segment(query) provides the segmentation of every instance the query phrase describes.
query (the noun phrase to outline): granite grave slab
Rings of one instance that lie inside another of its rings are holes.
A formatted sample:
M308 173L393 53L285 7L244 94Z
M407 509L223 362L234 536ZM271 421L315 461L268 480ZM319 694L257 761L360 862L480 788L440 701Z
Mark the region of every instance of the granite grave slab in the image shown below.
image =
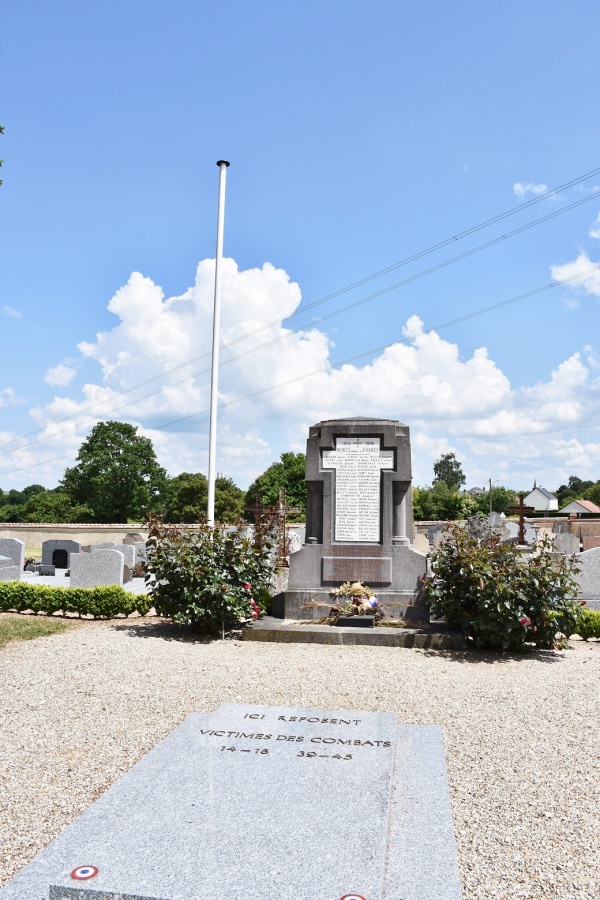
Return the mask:
M460 900L461 894L445 769L442 730L433 726L398 726L393 715L381 713L260 706L226 705L209 715L192 714L109 790L0 891L0 900L226 900L240 896L248 900L335 900L354 896L370 900ZM93 876L82 884L71 876L82 866Z
M581 571L575 577L579 586L579 598L585 600L590 609L596 609L600 608L600 547L587 550L579 554L576 558L576 564Z
M124 569L124 561L123 554L117 549L103 549L89 553L72 553L70 560L70 586L75 587L92 587L106 585L123 585Z
M13 561L10 557L0 556L0 581L5 581L20 580L21 571L18 567L13 565Z
M13 538L0 538L0 556L11 558L13 566L17 567L21 572L24 568L25 554L25 546L24 542Z

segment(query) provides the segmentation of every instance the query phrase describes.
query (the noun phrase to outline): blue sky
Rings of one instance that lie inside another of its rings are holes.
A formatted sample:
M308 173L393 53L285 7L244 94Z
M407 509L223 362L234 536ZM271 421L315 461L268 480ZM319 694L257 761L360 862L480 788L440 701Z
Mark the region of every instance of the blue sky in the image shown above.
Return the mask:
M168 472L207 470L207 414L158 428L207 408L209 384L206 359L132 391L132 387L208 352L219 158L228 159L223 308L223 342L240 341L221 358L253 350L222 369L218 468L244 487L285 449L303 450L308 424L345 415L386 415L411 425L415 484L430 483L434 459L452 449L463 463L469 486L491 478L512 487L557 486L571 474L600 479L600 225L600 173L544 200L543 193L600 168L597 69L598 4L591 2L353 2L162 2L22 2L4 10L0 48L0 155L4 160L0 193L0 485L4 490L37 482L53 488L95 421L118 418L135 423L153 442ZM302 307L513 208L516 214L306 312ZM325 321L321 317L556 211L555 217ZM567 284L445 328L444 323L567 277ZM407 342L335 369L337 363L396 341Z

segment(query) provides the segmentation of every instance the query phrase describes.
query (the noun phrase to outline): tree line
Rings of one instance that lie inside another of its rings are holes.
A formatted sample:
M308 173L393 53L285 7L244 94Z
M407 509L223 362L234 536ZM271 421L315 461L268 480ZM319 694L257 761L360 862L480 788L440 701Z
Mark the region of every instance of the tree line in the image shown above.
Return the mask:
M0 491L0 522L75 523L114 523L141 522L148 513L159 513L168 523L195 523L207 515L208 481L205 474L185 472L171 478L157 460L151 440L138 434L136 426L114 421L97 423L80 447L75 465L66 469L57 487L49 490L40 484L32 484L21 490ZM245 492L225 475L217 476L215 487L215 517L217 521L231 523L243 517L253 521L253 515L246 507L256 506L257 498L265 507L278 504L280 488L285 488L287 504L303 509L296 519L303 520L305 507L304 454L283 453L279 462L272 464Z
M159 464L151 440L138 434L136 426L114 421L97 423L80 447L75 465L66 469L57 488L48 490L40 484L32 484L21 490L0 491L0 522L81 523L116 523L139 522L150 513L157 513L168 523L191 523L200 521L207 513L208 482L205 474L185 472L171 478ZM272 507L278 505L281 487L285 489L286 504L301 511L287 516L289 521L304 521L306 508L305 457L303 453L285 452L244 491L225 475L217 476L215 488L215 517L217 521L232 523L243 517L252 522L257 502ZM461 464L452 453L446 453L433 464L434 478L431 487L415 487L413 491L414 517L416 521L464 519L474 515L487 515L490 509L507 514L518 502L517 492L502 486L495 486L489 491L474 497L461 490L466 481ZM573 499L588 499L600 506L600 482L586 481L572 475L555 493L561 507Z

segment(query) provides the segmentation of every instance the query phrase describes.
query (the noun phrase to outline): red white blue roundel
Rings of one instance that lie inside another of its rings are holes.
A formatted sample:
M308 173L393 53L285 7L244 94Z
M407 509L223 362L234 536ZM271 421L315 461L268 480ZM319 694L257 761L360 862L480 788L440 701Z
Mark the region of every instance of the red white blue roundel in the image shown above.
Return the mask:
M343 900L366 900L363 896L355 894L347 894L349 895L345 895L340 899Z
M98 873L98 869L93 866L81 866L74 869L71 873L71 877L76 880L87 880L95 877Z

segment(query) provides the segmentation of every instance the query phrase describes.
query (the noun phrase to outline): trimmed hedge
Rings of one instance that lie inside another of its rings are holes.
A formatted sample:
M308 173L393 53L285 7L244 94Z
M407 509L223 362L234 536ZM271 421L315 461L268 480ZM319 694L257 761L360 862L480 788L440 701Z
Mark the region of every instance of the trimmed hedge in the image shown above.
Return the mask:
M596 638L600 639L600 610L593 610L582 608L583 616L575 632L586 642L589 638Z
M58 613L65 614L90 615L96 618L113 618L119 615L129 616L133 611L145 616L153 604L147 595L135 595L116 585L87 588L54 587L16 581L0 582L0 612L22 612L31 611L37 614L52 615Z

